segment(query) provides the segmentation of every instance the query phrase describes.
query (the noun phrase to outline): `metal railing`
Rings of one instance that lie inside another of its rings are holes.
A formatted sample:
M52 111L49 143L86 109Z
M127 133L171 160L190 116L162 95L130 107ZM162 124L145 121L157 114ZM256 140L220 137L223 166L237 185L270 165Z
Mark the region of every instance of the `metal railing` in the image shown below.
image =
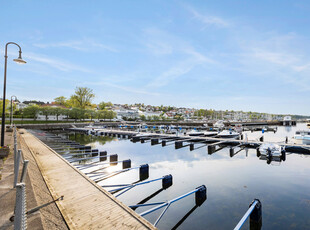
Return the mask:
M20 183L16 185L16 204L15 209L14 226L14 230L22 230L27 229L27 224L26 205L26 198L25 183Z

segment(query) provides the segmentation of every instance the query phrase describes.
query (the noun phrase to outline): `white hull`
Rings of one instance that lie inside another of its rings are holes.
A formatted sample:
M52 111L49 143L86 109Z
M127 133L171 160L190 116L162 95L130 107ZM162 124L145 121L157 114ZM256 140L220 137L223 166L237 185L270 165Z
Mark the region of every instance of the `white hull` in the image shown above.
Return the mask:
M310 137L309 137L306 139L307 138L295 137L295 143L297 144L310 145Z

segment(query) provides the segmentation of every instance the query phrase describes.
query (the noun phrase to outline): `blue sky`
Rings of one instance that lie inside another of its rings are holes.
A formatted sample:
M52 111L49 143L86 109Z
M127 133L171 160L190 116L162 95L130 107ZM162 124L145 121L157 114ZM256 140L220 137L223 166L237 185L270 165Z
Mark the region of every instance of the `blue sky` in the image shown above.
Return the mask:
M16 42L22 46L24 59L29 62L25 65L17 65L11 60L18 55L18 49L13 46L9 47L7 98L14 94L21 100L34 99L48 101L60 95L68 97L73 94L76 86L85 86L91 88L96 95L94 102L109 101L116 103L141 103L157 105L169 105L199 108L206 108L310 115L310 42L310 1L302 1L169 1L165 0L149 1L143 0L127 1L9 1L0 0L0 26L1 30L0 43L0 70L3 74L4 46L8 41Z

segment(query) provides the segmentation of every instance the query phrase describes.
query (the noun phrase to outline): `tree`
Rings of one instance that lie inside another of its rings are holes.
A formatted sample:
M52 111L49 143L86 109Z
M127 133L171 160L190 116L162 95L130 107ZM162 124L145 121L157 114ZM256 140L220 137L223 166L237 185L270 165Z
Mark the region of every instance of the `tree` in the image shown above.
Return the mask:
M70 118L75 119L75 122L77 119L81 119L82 116L81 109L77 108L74 108L70 110L69 114Z
M46 122L48 120L48 116L53 114L51 113L53 112L51 108L49 107L42 107L39 109L41 113L45 116Z
M75 94L70 97L70 99L74 105L75 106L78 108L85 109L86 107L91 105L91 103L92 99L96 96L93 93L92 89L85 87L77 87L75 91Z
M5 113L9 113L10 111L10 102L7 98L5 101ZM3 100L1 100L0 103L0 109L2 115L3 109Z
M92 122L93 119L94 118L98 115L97 114L95 110L94 110L87 110L85 111L88 118L89 117L90 117Z
M101 102L98 104L99 110L104 110L106 106L106 103L105 102Z
M27 117L32 118L35 120L36 120L37 113L39 112L40 107L37 105L33 105L29 106L25 108L24 107L23 114L23 115Z
M67 110L69 109L65 109L58 107L51 107L50 110L51 114L56 115L56 118L58 122L59 115L64 115L66 114L66 110Z
M141 115L140 117L142 121L146 121L146 116L145 115Z
M66 101L67 101L66 97L62 96L61 96L54 98L54 101L58 104L67 106L66 105Z

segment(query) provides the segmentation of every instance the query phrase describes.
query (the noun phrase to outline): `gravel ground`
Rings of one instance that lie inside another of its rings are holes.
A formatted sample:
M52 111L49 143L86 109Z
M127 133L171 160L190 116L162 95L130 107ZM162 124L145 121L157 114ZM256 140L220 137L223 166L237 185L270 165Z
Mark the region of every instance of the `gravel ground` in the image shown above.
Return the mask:
M14 223L8 219L13 215L15 203L16 191L13 187L13 172L14 166L13 153L13 142L12 133L6 133L5 144L9 144L11 148L11 153L5 161L0 160L0 173L1 177L0 184L0 230L9 229L14 229ZM53 200L34 158L28 148L24 143L22 138L18 137L18 148L22 150L24 159L29 160L28 171L25 182L26 186L27 210L28 210ZM27 225L28 229L68 229L68 228L57 206L54 203L47 206L32 214L28 215L27 220ZM21 173L22 164L20 166L20 171Z

